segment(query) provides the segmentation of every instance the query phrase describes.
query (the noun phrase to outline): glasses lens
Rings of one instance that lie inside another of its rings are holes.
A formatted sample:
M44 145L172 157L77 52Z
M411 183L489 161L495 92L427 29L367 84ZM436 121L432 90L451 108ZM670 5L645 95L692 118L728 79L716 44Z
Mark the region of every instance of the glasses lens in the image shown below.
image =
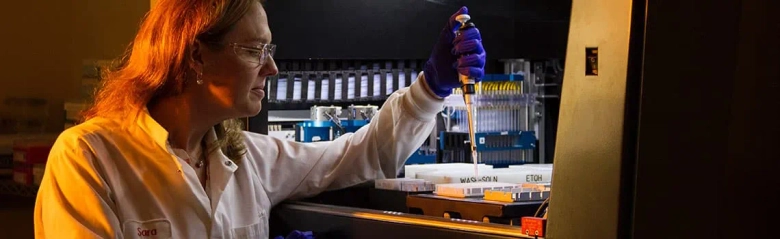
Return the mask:
M276 45L272 44L267 44L266 46L267 52L267 56L274 57L274 56L276 49Z
M276 49L276 45L270 44L264 44L258 47L250 47L246 46L234 45L234 49L235 53L248 62L252 63L256 66L263 65L267 61L268 57L273 57Z

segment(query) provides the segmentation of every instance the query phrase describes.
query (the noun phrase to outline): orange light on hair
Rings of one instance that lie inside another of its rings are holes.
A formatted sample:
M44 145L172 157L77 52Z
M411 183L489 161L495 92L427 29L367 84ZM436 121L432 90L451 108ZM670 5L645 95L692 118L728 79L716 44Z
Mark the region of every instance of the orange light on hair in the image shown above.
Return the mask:
M131 119L123 122L134 122L137 117L148 105L158 99L180 94L190 81L195 80L190 53L195 42L199 41L211 47L217 47L226 33L248 12L252 4L263 1L253 0L159 0L143 20L136 36L118 68L104 72L103 82L96 95L94 104L82 114L84 121L97 117ZM215 126L218 138L217 146L230 158L236 161L243 156L245 148L242 143L240 121L228 120Z

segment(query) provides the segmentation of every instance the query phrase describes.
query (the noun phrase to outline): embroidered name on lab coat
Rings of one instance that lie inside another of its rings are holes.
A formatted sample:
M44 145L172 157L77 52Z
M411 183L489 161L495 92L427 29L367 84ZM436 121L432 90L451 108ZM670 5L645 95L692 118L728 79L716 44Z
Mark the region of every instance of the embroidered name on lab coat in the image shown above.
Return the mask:
M153 239L167 239L172 238L171 227L169 220L165 219L154 219L156 220L141 221L129 220L124 223L123 232L125 238Z

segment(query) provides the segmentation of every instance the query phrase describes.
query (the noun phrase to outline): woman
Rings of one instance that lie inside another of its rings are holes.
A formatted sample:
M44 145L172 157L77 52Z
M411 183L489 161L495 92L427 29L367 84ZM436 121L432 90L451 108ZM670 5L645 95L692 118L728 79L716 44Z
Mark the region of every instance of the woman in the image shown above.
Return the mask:
M394 177L406 158L422 143L434 125L434 116L441 109L443 100L458 83L458 72L480 78L483 74L485 56L479 32L473 28L456 37L453 31L459 24L451 17L419 78L410 87L399 90L389 97L372 123L353 134L347 134L334 141L303 144L243 131L233 119L255 115L260 111L266 78L278 72L272 57L275 47L262 4L256 0L161 0L149 13L140 28L125 66L109 75L92 108L86 112L86 122L62 132L52 149L36 203L35 228L37 238L268 238L268 211L283 200L310 196L328 189L342 188L377 178ZM463 7L457 14L468 13Z

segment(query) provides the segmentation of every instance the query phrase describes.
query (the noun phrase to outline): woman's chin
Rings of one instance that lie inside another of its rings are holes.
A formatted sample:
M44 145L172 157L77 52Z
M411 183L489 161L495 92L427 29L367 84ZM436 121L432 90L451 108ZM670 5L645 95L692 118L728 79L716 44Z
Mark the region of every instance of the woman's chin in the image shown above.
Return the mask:
M257 101L258 102L250 102L245 109L247 109L243 112L245 116L243 117L251 117L255 116L261 112L262 106L261 102Z

